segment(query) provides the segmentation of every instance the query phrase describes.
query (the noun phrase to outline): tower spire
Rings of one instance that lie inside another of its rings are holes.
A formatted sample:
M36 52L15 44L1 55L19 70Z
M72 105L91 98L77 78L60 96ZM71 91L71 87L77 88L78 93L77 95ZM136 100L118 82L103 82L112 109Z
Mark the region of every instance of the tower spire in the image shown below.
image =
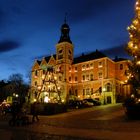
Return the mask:
M69 33L70 29L68 24L66 22L67 17L67 13L65 13L64 23L61 27L61 32L60 41L59 39L58 43L64 42L68 42L72 44L72 41L70 40Z

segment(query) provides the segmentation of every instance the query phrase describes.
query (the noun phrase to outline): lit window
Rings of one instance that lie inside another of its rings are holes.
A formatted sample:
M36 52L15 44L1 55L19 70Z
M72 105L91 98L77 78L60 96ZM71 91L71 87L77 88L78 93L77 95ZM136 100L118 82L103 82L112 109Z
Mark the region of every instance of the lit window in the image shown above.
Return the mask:
M38 72L39 71L35 70L35 76L38 76Z
M102 62L99 62L98 68L99 67L100 69L103 65Z
M90 95L90 89L88 87L86 90L86 95Z
M86 70L85 69L85 65L82 66L82 71Z
M71 72L71 67L69 67L69 72Z
M90 69L93 69L93 63L90 64Z
M89 81L89 75L86 75L86 80Z

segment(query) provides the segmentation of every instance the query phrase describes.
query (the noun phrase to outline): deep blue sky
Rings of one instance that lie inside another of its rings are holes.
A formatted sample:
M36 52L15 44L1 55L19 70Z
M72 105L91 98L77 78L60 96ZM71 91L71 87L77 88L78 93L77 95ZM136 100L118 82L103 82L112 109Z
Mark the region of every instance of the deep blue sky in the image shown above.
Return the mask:
M78 55L86 51L87 52L95 51L96 49L101 50L111 57L117 55L121 57L124 56L123 51L119 51L124 48L122 46L128 42L129 38L127 30L126 31L127 26L131 24L131 21L134 16L134 8L135 0L0 0L0 69L0 80L8 78L10 74L18 73L22 73L25 77L30 71L35 59L45 56L50 55L55 53L55 46L59 40L60 34L60 28L64 21L65 13L68 12L67 21L71 29L70 36L72 41L75 47L74 50L75 50L74 54Z

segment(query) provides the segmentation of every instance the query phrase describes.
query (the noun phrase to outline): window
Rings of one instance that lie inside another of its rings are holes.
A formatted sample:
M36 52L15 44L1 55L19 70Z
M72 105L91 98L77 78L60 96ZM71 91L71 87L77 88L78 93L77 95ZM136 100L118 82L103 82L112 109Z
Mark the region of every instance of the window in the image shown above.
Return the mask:
M91 94L93 94L93 88L91 88Z
M69 72L71 72L71 67L69 67Z
M69 54L72 54L71 50L69 50Z
M123 64L120 64L120 70L123 70Z
M89 75L86 75L86 80L89 81Z
M99 72L98 76L99 78L103 78L102 72Z
M77 72L77 67L75 67L75 72Z
M79 81L78 80L77 76L76 78L75 76L75 82Z
M100 69L103 65L102 62L99 62L98 66Z
M86 67L86 69L89 69L89 64L87 64Z
M35 84L36 87L37 85L37 81L36 80L34 84Z
M90 89L88 87L86 90L86 95L90 95Z
M86 70L85 69L85 65L82 66L82 71Z
M90 69L93 69L93 63L90 64Z
M35 70L35 76L38 76L38 72L39 71Z
M62 81L62 77L60 75L59 77L59 81Z
M112 90L112 85L109 83L108 83L105 85L106 89L107 92L111 92Z
M83 89L83 96L85 96L85 89Z
M62 59L63 57L63 53L62 55L58 55L58 59Z
M93 74L90 75L90 80L93 81Z
M59 50L59 54L63 52L62 50L63 49Z
M85 81L85 75L83 75L83 81Z
M71 77L69 77L69 81L71 81Z
M43 70L43 74L45 74L45 70Z

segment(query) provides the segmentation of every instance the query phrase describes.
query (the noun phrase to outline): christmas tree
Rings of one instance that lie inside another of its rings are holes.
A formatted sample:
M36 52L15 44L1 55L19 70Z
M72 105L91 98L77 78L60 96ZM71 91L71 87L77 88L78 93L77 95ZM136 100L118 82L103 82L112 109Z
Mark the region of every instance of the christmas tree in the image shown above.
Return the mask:
M128 45L126 49L129 55L132 56L132 61L129 62L128 66L129 70L126 73L129 79L128 80L128 85L129 83L132 87L132 94L135 94L136 97L139 93L140 89L140 0L137 0L135 6L135 15L134 19L133 19L131 24L128 28L129 36L130 39L129 40Z

